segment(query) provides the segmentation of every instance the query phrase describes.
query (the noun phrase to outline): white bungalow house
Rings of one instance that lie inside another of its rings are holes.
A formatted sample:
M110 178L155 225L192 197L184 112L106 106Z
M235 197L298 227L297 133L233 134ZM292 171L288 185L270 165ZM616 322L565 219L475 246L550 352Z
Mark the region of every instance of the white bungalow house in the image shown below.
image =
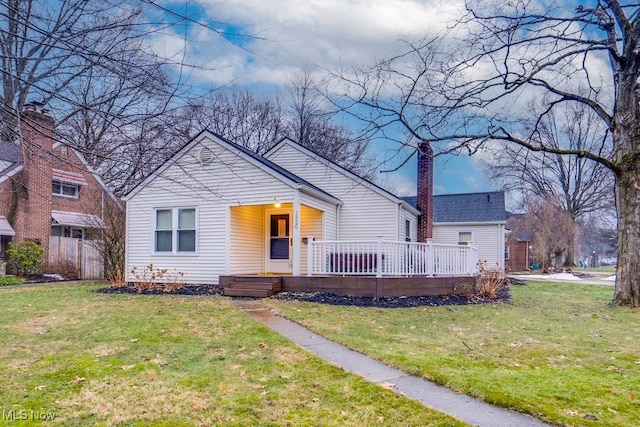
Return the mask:
M186 283L217 284L221 276L270 273L297 276L326 274L397 275L403 276L443 274L442 265L457 264L453 275L472 275L477 269L477 253L472 245L440 245L443 252L435 254L436 242L418 243L419 220L432 219L431 215L421 215L417 207L288 139L281 141L263 157L205 130L127 195L126 262L129 280L134 280L130 272L134 266L139 269L149 264L185 273Z

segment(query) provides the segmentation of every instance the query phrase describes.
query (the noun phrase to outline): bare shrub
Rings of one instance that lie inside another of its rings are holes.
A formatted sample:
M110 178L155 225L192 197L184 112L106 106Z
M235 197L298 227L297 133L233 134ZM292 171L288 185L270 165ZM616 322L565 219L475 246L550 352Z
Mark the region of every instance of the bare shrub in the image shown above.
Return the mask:
M479 266L479 272L476 283L477 294L483 297L490 298L494 298L500 289L508 283L508 276L501 268L488 268L483 261Z
M164 284L163 288L164 292L168 292L171 293L183 288L185 285L185 273L174 270L173 272L168 272L167 273L165 269L164 278Z
M176 271L170 272L165 268L155 268L153 264L148 264L142 271L135 266L132 267L131 272L135 279L133 285L136 289L138 293L149 291L157 290L165 292L174 292L182 288L185 284L184 277L185 273Z
M66 279L72 280L76 280L81 277L80 272L78 265L74 262L70 260L66 260L64 261L59 261L55 264L50 266L50 271L55 274L59 275Z
M121 288L126 286L127 284L124 272L123 270L118 268L114 270L112 275L110 276L109 281L112 287L117 288Z

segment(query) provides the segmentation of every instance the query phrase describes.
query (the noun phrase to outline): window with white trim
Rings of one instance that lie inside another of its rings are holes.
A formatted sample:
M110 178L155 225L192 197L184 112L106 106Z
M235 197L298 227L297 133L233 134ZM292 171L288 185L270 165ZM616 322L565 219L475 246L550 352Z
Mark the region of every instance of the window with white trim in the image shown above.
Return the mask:
M171 208L167 209L155 209L155 216L154 243L154 251L160 253L192 253L196 251L196 212L195 208Z
M79 190L79 184L70 183L54 180L52 182L52 194L58 196L76 198L78 198Z
M405 220L405 240L406 242L410 242L411 240L411 221L409 220Z
M458 245L467 245L471 246L473 243L473 232L469 231L462 231L458 232Z

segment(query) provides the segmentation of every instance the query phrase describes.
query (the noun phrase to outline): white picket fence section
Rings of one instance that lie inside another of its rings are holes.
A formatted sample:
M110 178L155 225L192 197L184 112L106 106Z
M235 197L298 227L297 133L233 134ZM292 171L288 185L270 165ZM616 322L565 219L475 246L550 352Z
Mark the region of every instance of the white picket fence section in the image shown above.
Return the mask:
M54 236L49 236L49 265L55 265L61 263L68 262L73 263L79 270L82 279L100 279L104 278L104 262L103 257L95 241L74 238Z
M313 237L308 237L308 275L373 275L377 277L390 276L466 276L478 274L478 251L476 247L464 245L453 245L437 244L430 242L423 243L394 241L386 241L381 239L366 241L315 241Z

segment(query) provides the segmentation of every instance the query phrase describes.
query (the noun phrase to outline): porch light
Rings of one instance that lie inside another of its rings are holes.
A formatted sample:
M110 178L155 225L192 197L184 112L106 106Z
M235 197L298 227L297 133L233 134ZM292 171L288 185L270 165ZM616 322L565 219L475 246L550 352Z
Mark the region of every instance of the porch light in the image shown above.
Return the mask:
M275 208L279 208L281 207L281 203L279 201L277 197L273 200L275 200L274 206Z

